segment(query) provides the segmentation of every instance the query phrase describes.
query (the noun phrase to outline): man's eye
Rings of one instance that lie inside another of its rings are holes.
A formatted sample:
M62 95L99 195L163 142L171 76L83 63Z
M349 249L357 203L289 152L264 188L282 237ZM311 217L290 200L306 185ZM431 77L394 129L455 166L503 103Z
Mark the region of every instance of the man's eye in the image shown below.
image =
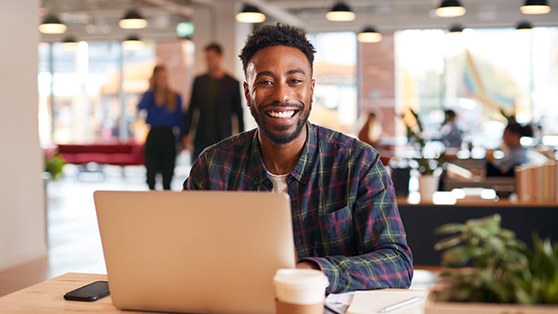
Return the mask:
M294 85L299 84L303 82L302 80L297 79L293 79L288 82L292 85Z
M262 86L268 86L272 85L272 82L268 80L262 80L264 81L259 81L255 84Z

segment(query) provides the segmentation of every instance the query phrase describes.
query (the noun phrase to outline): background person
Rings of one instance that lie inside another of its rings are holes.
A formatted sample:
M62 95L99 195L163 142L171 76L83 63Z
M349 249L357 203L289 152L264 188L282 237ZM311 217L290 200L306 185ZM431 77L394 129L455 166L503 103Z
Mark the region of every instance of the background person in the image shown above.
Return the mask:
M182 100L181 95L172 90L169 86L166 68L162 65L158 65L154 67L153 74L150 80L150 87L148 91L144 93L138 105L138 110L143 110L147 111L146 122L150 127L144 147L144 153L146 172L146 181L151 191L155 189L157 173L162 176L162 184L164 190L170 190L174 171L177 151L176 150L177 139L181 137L182 131Z
M383 130L381 125L377 118L376 112L369 112L366 121L359 132L358 137L360 140L374 147L377 147L380 141Z
M312 268L322 270L329 279L328 293L365 289L388 288L408 288L413 274L411 253L397 206L393 185L375 149L354 138L308 122L314 90L313 63L315 50L303 31L290 26L278 24L263 27L250 35L240 55L245 73L244 92L251 113L257 124L257 128L229 138L205 150L193 163L189 178L184 183L184 190L240 190L285 192L290 196L294 238L298 268Z
M244 130L243 113L240 92L240 83L234 78L225 72L222 66L223 52L221 46L216 43L211 43L205 47L205 59L208 72L195 78L193 85L189 107L185 117L185 137L184 144L187 148L192 145L191 134L194 134L192 161L208 146L218 142L223 139L232 135L232 119L236 116L239 133Z
M441 128L441 135L439 139L442 141L446 148L461 148L462 143L463 139L463 133L461 129L457 126L456 120L457 116L455 111L450 109L444 110L444 121Z
M521 137L533 137L533 131L530 125L523 126L516 122L511 121L504 130L502 138L503 143L507 151L502 159L496 159L494 156L494 152L490 150L486 152L487 165L486 166L486 176L506 176L511 177L515 176L515 167L529 162L529 150L520 143Z

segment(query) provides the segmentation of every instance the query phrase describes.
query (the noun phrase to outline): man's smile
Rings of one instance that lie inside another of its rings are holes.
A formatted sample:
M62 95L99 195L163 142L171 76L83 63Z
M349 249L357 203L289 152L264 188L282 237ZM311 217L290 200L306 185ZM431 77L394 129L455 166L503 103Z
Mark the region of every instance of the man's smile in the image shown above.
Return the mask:
M285 111L277 110L271 110L266 112L266 113L269 117L276 118L292 118L297 112L298 114L298 110L283 110Z

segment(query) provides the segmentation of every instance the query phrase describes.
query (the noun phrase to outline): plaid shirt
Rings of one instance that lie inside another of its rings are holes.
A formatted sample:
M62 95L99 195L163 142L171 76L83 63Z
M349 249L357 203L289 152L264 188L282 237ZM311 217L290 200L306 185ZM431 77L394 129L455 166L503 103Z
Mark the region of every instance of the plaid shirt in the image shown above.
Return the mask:
M299 261L314 261L327 276L330 282L327 293L335 293L363 289L392 288L406 288L410 285L413 271L411 251L407 244L405 232L399 214L392 182L379 159L379 154L371 147L351 137L308 123L308 137L297 165L287 177L288 191L291 200L292 220L295 245ZM272 186L262 159L256 128L227 139L205 150L193 164L189 177L184 183L184 190L247 190L270 191Z

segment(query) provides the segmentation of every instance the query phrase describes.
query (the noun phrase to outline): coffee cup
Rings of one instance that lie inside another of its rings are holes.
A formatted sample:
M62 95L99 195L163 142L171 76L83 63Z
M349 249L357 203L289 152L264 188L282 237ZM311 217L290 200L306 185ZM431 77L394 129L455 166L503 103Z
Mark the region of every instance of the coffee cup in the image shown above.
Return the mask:
M306 269L278 269L274 277L273 281L275 289L276 303L276 314L322 314L324 307L325 290L329 283L327 278L320 270Z

